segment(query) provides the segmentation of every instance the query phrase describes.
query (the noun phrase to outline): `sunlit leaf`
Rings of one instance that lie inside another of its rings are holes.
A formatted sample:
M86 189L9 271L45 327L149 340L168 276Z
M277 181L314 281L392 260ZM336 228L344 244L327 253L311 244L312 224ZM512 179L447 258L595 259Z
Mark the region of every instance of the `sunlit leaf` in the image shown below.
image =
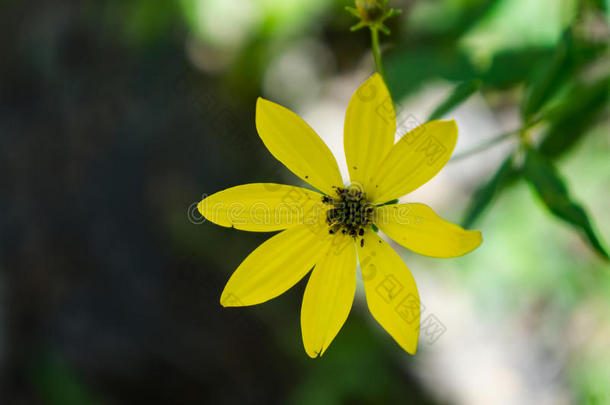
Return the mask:
M466 228L470 228L493 201L508 184L517 178L519 174L519 170L514 167L512 154L505 159L505 160L491 179L476 190L463 218L462 222L462 226Z
M609 258L607 251L603 247L594 230L591 222L586 212L582 206L572 200L566 184L560 176L550 160L546 158L533 149L528 149L523 169L523 174L551 213L574 226L584 235L592 247L601 255L607 259Z
M480 79L472 79L464 82L455 87L451 94L435 108L428 118L428 121L437 120L455 108L471 96L474 92L478 90L482 83Z

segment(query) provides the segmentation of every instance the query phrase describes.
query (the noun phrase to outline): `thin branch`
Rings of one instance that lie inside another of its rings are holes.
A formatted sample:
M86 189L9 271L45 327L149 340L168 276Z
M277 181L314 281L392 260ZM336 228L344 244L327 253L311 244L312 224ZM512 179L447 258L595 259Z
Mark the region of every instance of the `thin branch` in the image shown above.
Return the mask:
M453 163L469 157L480 152L485 150L519 133L521 130L515 130L500 135L487 141L482 143L471 149L461 153L455 155L450 159L449 163Z

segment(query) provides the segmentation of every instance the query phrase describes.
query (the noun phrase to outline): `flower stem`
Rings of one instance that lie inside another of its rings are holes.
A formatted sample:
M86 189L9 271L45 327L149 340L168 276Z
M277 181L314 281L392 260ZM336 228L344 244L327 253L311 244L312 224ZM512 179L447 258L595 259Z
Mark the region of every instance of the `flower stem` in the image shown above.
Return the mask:
M385 80L385 73L383 67L380 48L379 43L379 36L378 29L375 25L370 26L371 35L372 49L376 67L376 69L381 75Z

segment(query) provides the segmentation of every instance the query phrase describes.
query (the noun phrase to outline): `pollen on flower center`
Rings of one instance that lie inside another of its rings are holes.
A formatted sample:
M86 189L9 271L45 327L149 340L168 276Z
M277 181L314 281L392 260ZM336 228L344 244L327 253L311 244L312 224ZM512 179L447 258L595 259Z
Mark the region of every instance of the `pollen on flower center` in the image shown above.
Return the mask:
M366 194L356 187L351 187L345 188L337 187L335 190L337 197L324 196L322 199L323 203L333 206L327 211L326 220L329 227L329 233L333 234L338 232L355 237L364 235L365 228L372 222L373 212L373 205L366 200Z

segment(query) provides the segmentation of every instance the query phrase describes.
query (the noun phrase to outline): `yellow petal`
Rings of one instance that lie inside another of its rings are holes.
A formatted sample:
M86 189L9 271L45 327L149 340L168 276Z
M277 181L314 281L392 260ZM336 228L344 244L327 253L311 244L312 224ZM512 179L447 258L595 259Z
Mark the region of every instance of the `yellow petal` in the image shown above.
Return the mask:
M334 194L333 187L344 185L336 161L328 147L312 129L296 114L284 107L262 98L258 98L256 110L256 127L259 135L267 148L273 156L299 177L317 189L329 194Z
M363 237L364 244L357 243L358 256L365 288L367 304L373 316L404 350L412 354L416 353L419 332L421 307L417 287L414 279L409 270L400 257L390 246L372 231L367 231Z
M240 265L230 278L222 293L220 301L222 306L242 306L253 305L267 301L281 294L298 282L315 264L318 260L328 249L328 234L327 227L316 228L306 225L301 225L288 229L270 238L253 251Z
M456 144L458 131L455 121L431 121L414 129L402 137L395 145L381 164L373 179L370 190L367 190L370 201L376 204L383 203L400 197L418 188L434 177L448 161Z
M198 205L199 212L208 220L224 227L233 227L240 230L265 232L284 229L305 223L314 215L318 215L325 208L321 201L322 195L318 193L299 187L269 183L255 183L233 187L216 193L202 200Z
M473 250L481 244L482 240L480 231L466 230L441 218L430 208L424 204L411 203L407 204L394 204L377 208L375 217L377 226L387 235L398 243L415 252L422 255L441 258L455 257L463 255Z
M310 276L304 295L301 311L301 324L304 347L308 355L313 358L322 356L343 325L349 314L353 302L356 286L356 269L357 263L355 246L352 237L338 234L332 238L335 245L327 253L317 264Z
M381 161L391 149L394 142L396 126L396 118L392 100L381 75L375 73L358 88L351 98L346 112L344 130L344 146L351 182L362 185L364 190L368 190L371 181Z

